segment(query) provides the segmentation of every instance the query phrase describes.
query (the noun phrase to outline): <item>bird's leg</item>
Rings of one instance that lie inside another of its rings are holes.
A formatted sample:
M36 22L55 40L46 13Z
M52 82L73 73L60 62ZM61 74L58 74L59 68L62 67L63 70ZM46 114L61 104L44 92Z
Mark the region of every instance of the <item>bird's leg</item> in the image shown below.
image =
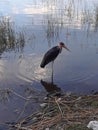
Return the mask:
M51 81L53 84L53 67L54 61L52 61L52 72Z

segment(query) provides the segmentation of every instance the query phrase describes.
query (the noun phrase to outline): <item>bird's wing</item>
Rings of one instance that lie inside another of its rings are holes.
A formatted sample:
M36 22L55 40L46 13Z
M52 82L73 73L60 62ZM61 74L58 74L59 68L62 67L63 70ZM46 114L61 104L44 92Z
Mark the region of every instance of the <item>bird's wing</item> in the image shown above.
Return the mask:
M56 47L51 48L45 55L44 57L49 60L50 60L50 62L54 60L58 55L60 51L58 47L59 46L54 46Z
M45 53L47 54L45 54L41 64L42 68L43 67L49 63L50 62L54 60L55 60L55 59L58 55L60 51L61 50L57 47L59 46L56 46L52 48L47 52Z

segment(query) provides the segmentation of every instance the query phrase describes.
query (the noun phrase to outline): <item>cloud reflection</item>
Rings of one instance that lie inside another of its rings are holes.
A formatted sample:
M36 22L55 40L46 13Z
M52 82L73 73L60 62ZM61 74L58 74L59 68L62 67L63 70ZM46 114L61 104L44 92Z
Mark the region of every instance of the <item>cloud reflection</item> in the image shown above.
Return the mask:
M48 11L47 7L43 7L39 6L38 7L30 6L30 7L23 9L23 13L28 14L44 14L48 12Z

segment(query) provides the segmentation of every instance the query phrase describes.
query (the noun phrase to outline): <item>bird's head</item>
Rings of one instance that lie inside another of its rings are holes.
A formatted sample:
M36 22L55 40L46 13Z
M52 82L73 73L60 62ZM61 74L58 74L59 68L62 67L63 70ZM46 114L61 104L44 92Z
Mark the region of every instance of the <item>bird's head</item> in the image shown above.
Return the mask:
M61 43L60 41L59 46L61 49L64 48L69 51L70 51L65 45L62 41Z

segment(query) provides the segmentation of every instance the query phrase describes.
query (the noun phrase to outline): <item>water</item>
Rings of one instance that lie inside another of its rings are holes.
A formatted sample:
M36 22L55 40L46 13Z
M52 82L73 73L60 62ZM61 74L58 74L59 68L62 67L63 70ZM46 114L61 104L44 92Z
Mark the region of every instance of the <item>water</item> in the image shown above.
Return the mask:
M46 1L30 0L24 0L24 2L16 1L4 0L0 0L0 16L4 19L4 23L8 22L7 26L10 25L8 29L11 30L9 36L9 31L4 30L0 30L0 35L4 36L5 40L1 38L0 41L0 96L0 123L7 122L13 122L17 121L22 118L27 116L33 112L38 108L39 101L45 96L53 91L60 91L68 92L70 91L79 94L88 94L94 93L98 91L97 82L98 70L97 72L98 62L97 58L98 56L98 47L97 14L98 4L97 0L84 1L79 1L75 2L74 0L66 1L55 1L51 0ZM62 52L54 62L54 68L53 85L51 82L51 63L43 69L39 67L43 56L46 51L52 47L58 44L62 40L71 51L71 53L63 49ZM5 27L5 24L1 25ZM13 38L13 40L10 39Z

